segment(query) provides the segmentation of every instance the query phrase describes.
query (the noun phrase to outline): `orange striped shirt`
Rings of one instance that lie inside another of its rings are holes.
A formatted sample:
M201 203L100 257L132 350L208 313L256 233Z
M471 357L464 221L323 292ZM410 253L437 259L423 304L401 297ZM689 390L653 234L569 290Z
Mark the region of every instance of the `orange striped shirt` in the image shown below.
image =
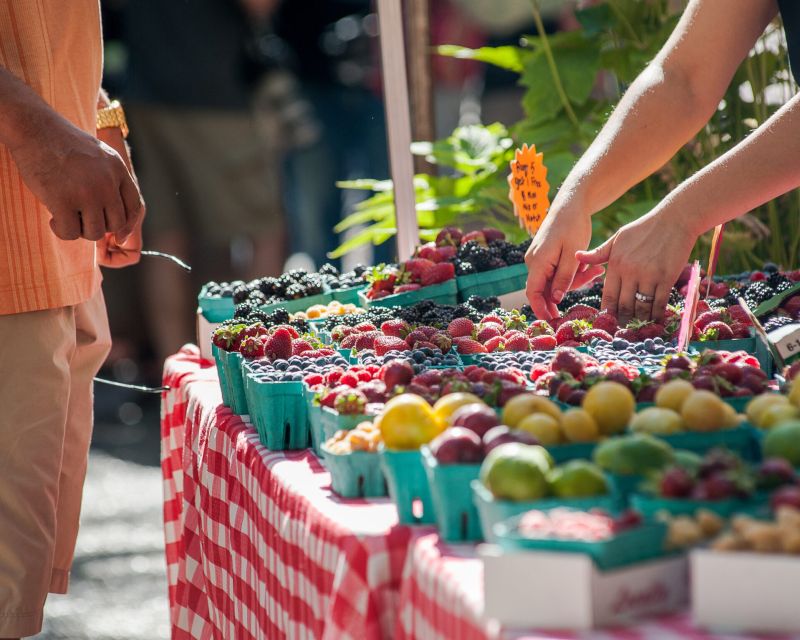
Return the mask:
M101 80L103 58L99 0L1 0L0 5L0 65L31 87L60 114L82 129L94 135L96 131L96 109ZM0 315L75 305L89 299L99 286L101 278L96 264L94 243L83 239L64 241L56 237L49 226L50 214L25 186L7 148L0 144Z

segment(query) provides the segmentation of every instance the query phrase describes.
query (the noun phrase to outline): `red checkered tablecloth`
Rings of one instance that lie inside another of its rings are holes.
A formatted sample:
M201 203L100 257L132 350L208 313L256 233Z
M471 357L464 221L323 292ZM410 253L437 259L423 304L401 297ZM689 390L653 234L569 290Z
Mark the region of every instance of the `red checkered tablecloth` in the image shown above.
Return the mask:
M330 477L311 452L273 453L263 447L251 426L222 406L214 364L201 360L195 347L186 347L166 363L164 383L172 388L164 396L162 407L162 466L164 482L164 511L169 593L173 638L244 640L251 638L309 638L366 640L391 637L396 621L397 602L406 550L416 531L397 524L396 508L386 500L340 500L329 492Z

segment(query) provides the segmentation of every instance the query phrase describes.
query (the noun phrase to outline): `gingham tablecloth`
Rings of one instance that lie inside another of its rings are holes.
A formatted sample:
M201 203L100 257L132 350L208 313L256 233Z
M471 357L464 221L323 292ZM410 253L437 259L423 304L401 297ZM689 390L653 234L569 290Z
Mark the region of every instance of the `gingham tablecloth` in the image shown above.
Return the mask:
M263 448L253 428L222 405L214 366L200 359L197 349L189 345L166 362L164 381L172 389L164 394L162 406L162 465L164 484L164 512L169 594L173 638L244 640L252 638L318 638L336 640L369 640L393 636L402 571L409 541L421 531L398 525L395 507L386 500L340 500L329 492L330 477L311 452L275 453Z

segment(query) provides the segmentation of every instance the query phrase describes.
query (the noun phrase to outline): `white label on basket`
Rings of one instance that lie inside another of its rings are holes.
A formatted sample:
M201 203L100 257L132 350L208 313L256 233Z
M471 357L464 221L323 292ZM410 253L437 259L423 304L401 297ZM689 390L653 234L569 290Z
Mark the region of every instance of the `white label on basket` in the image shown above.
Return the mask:
M768 333L769 340L774 344L781 356L785 359L789 359L794 357L800 355L800 324L796 323L787 325Z

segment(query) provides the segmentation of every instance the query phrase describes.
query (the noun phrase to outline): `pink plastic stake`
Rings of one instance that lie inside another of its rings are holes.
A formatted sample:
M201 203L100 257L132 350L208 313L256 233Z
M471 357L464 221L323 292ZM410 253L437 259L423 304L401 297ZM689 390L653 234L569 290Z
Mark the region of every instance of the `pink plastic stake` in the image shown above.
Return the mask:
M695 319L699 299L700 277L700 262L696 260L692 266L687 290L686 299L679 330L678 349L679 353L685 351L688 345Z
M705 295L706 299L709 295L713 276L715 272L718 261L722 240L722 235L724 231L724 224L715 227L712 239L708 264L707 275L708 284Z

